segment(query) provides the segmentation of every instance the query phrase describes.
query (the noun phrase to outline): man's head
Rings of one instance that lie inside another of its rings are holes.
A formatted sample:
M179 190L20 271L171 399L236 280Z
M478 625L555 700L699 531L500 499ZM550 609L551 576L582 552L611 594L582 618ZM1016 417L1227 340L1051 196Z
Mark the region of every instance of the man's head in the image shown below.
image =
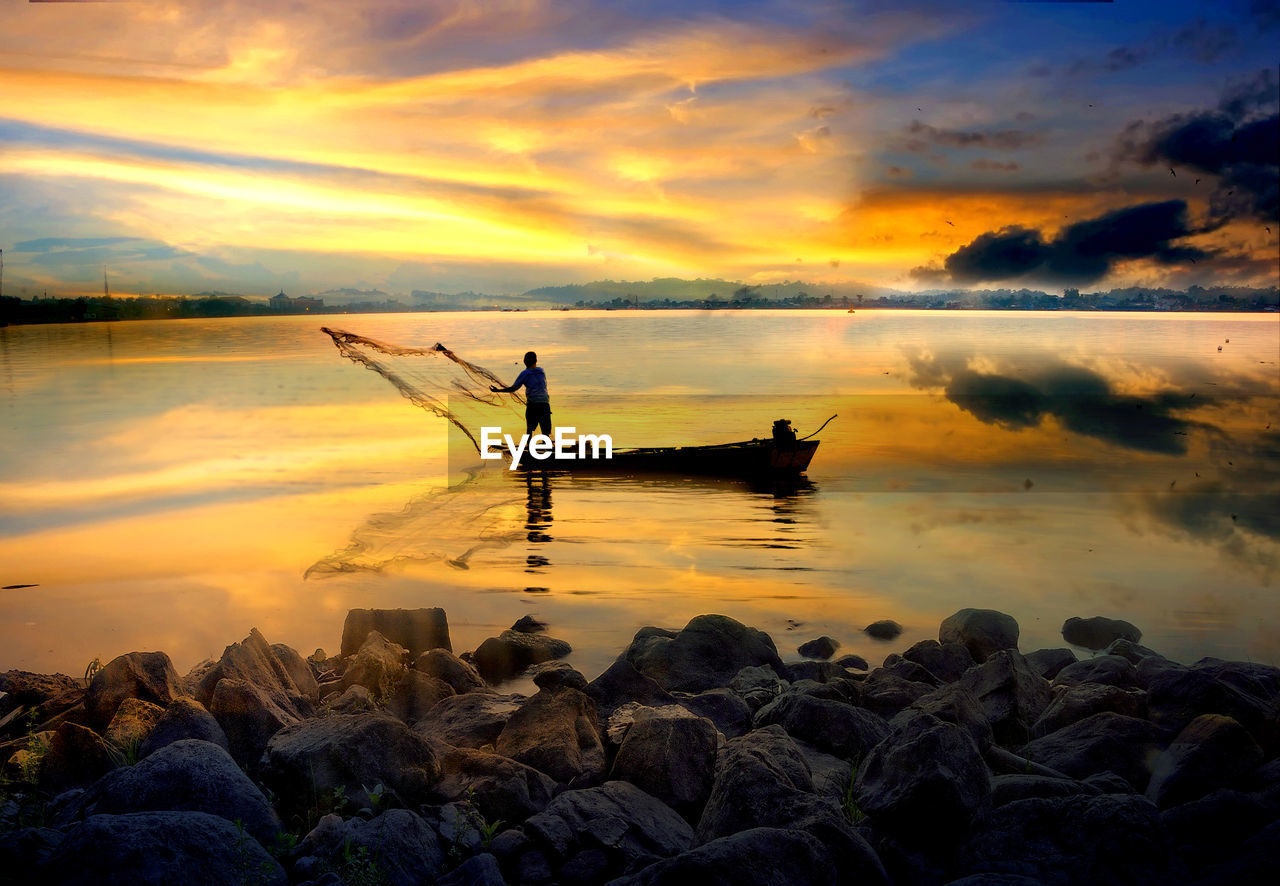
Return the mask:
M537 364L537 356L535 352L529 351L524 356L523 361L525 366L531 368Z

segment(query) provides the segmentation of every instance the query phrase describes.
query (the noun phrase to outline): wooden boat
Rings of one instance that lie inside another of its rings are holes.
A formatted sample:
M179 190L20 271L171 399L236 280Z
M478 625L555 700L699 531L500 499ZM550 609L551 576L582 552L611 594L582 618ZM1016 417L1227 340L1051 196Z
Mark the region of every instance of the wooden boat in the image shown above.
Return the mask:
M551 470L581 473L651 473L709 475L755 478L796 476L807 469L820 443L817 439L797 439L787 421L775 422L774 436L730 443L675 447L656 447L613 450L612 458L594 457L566 459L554 458L536 459L525 453L518 467L524 470Z
M747 441L697 446L640 448L615 450L611 457L560 459L553 457L534 459L526 453L519 465L520 469L616 473L647 472L677 474L700 474L743 477L798 474L806 470L821 441L815 440L799 441L790 446L781 446L771 439L755 439Z

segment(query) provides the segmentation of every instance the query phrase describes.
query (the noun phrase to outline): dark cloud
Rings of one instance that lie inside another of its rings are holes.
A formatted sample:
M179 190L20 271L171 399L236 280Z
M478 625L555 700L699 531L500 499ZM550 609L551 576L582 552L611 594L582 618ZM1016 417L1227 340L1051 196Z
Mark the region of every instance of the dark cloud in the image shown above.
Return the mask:
M57 238L51 237L20 242L14 245L13 252L47 253L53 250L93 248L140 241L141 238L131 237L83 238Z
M908 137L904 145L908 151L923 152L934 146L942 146L962 149L973 148L982 148L994 150L1015 150L1043 142L1043 137L1037 133L1014 129L986 131L969 131L937 128L916 119L905 130Z
M1034 273L1044 278L1062 282L1089 283L1104 278L1118 260L1148 258L1167 264L1208 257L1209 253L1192 247L1174 245L1174 241L1198 232L1187 223L1187 207L1185 201L1173 200L1124 208L1065 227L1053 240L1046 240L1041 231L1016 226L982 234L947 257L943 265L953 281L966 283L1011 279Z
M908 357L912 372L911 384L924 388L943 388L946 398L983 422L1014 431L1038 426L1048 416L1070 431L1129 449L1176 455L1186 454L1189 431L1197 429L1218 433L1212 425L1187 419L1175 414L1192 408L1212 405L1214 399L1173 388L1146 395L1118 393L1104 376L1086 367L1055 361L1025 372L985 372L972 369L967 359L924 357Z
M1280 28L1280 0L1250 0L1249 15L1252 25L1261 31L1268 31Z
M1246 215L1273 221L1280 220L1280 116L1275 112L1280 93L1273 71L1264 70L1226 89L1216 109L1174 115L1151 124L1140 120L1130 124L1119 138L1115 152L1117 159L1136 162L1147 167L1167 164L1218 177L1209 205L1217 222Z
M1021 167L1019 163L1011 161L1007 162L996 161L984 158L973 161L970 165L973 170L980 171L1013 172L1019 170Z

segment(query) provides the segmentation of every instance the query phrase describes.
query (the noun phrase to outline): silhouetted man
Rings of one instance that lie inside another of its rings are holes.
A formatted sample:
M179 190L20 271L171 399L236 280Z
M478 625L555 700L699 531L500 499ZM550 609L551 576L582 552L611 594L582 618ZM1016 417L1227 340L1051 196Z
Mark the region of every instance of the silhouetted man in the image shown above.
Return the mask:
M511 386L504 388L490 385L491 392L504 393L513 393L523 386L526 390L526 412L527 434L532 435L535 428L539 428L542 434L550 437L552 432L550 403L545 374L542 368L537 366L537 354L530 350L524 356L525 369L519 374Z

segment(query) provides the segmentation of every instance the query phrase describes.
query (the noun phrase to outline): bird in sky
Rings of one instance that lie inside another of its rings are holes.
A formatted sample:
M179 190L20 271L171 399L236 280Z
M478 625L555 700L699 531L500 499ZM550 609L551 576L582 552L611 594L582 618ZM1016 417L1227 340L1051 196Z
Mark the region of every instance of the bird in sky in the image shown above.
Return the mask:
M1272 233L1270 227L1268 226L1264 226L1264 227L1268 234L1270 234Z
M1176 173L1174 169L1170 166L1169 170L1172 176L1176 177Z
M949 220L945 220L945 223L953 227L955 226L954 223Z
M1201 180L1200 178L1196 178L1195 180L1195 184L1198 184Z

